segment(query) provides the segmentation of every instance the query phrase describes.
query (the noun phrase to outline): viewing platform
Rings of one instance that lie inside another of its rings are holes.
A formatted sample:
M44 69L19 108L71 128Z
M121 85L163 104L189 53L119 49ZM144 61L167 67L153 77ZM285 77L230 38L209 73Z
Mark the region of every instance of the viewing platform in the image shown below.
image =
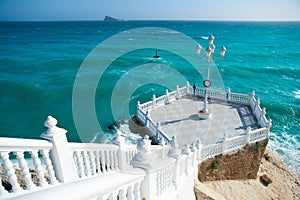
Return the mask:
M244 136L248 128L252 130L258 129L259 127L257 120L251 110L250 106L241 104L232 103L228 103L218 100L211 100L209 105L213 114L211 119L199 119L197 113L203 106L202 98L195 96L189 96L187 95L169 104L161 106L150 112L150 117L155 123L159 122L162 131L164 131L168 137L176 136L180 147L182 147L187 143L191 143L196 140L200 139L203 145L215 144L223 141L225 137L232 138L236 136Z

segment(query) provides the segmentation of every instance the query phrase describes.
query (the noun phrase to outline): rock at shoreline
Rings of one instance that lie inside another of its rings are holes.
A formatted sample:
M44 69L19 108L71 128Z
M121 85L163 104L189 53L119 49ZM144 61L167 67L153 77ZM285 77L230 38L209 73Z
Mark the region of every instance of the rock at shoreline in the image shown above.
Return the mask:
M105 21L125 21L122 19L120 19L109 16L104 16L106 17L102 20Z

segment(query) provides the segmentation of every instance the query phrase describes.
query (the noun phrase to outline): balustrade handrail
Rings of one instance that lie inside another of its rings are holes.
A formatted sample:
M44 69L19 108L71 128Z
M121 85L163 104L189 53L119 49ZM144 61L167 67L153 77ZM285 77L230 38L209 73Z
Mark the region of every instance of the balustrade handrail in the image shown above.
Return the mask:
M252 144L258 141L269 138L268 137L268 129L267 127L263 127L249 132L250 133L245 134L245 135L233 137L225 140L219 143L203 146L202 150L202 154L204 153L208 154L206 156L202 155L198 158L200 161L218 155L231 152L239 149L247 144ZM229 149L227 147L236 142L241 142L239 141L243 140L242 144L236 146ZM263 137L259 137L258 139L260 140L254 139L250 139L258 133L262 133ZM209 150L209 152L205 152L208 150ZM218 152L217 149L220 149Z
M4 137L0 137L0 151L7 151L11 152L18 151L29 151L34 150L45 149L50 150L53 146L54 145L50 142L44 140L32 139L13 138Z
M146 174L144 171L137 169L129 173L120 173L112 174L109 176L94 177L74 182L56 187L50 188L46 190L38 191L32 193L26 194L17 199L23 200L38 199L63 199L70 200L101 199L121 199L126 195L130 196L130 200L137 199L141 199L140 192L140 185Z
M101 149L110 150L117 150L120 148L116 145L112 144L107 144L91 143L80 143L68 142L69 146L72 151L77 150L103 150Z

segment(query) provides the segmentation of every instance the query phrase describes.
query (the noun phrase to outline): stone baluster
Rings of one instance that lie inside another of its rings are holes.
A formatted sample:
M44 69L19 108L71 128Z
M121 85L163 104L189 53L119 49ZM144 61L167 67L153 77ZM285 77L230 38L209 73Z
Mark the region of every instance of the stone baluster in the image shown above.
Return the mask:
M105 156L106 168L107 172L111 172L111 162L109 154L109 151L105 150L104 151Z
M47 173L50 179L50 184L53 185L57 184L58 182L56 178L52 163L49 157L49 150L42 150L40 151L43 157L45 166L46 166Z
M118 151L113 151L114 157L113 155L114 161L115 170L119 170L120 168L119 163L120 163L118 155ZM126 161L126 156L124 156L124 160Z
M127 198L127 192L128 188L123 188L125 189L122 189L119 191L118 200L127 200L130 198Z
M111 165L112 172L113 171L116 169L114 156L114 152L112 151L107 152L109 153L109 154Z
M77 161L77 165L79 174L79 178L80 176L81 178L86 176L84 171L84 167L82 155L81 151L75 151L75 156Z
M96 162L95 152L93 151L89 151L88 153L90 158L91 174L94 175L96 174L96 164L97 160Z
M105 173L107 172L106 167L106 162L105 153L102 149L102 151L100 151L100 156L102 167L102 172Z
M18 193L18 192L22 191L22 189L18 183L16 173L15 175L15 170L12 163L9 158L9 152L0 152L0 155L3 161L3 166L5 171L8 178L9 183L12 185L12 190L14 193Z
M88 154L86 150L85 150L82 152L83 160L84 167L86 174L87 177L91 176L90 160L88 156Z
M55 170L56 175L59 181L64 183L69 182L76 180L77 176L75 170L73 169L73 165L72 154L69 147L66 135L67 131L65 129L57 127L57 120L51 116L48 116L45 122L44 121L44 126L48 128L45 132L42 133L40 137L44 139L48 140L53 143L53 148L50 153L51 158L53 162L53 166Z
M165 94L166 95L165 104L169 104L170 102L169 98L169 94L168 89L166 89Z
M94 154L95 154L96 162L96 171L98 174L102 174L101 163L100 159L100 155L99 151L95 151Z
M31 151L30 153L33 160L33 162L37 176L39 180L39 186L43 187L44 186L48 184L45 179L44 176L44 169L38 156L38 151Z
M31 178L31 174L30 174L28 166L26 160L24 158L24 153L19 151L18 152L14 152L14 153L16 156L19 163L19 165L21 172L22 177L26 184L26 189L31 190L36 187L35 186Z
M134 196L135 196L134 200L141 200L141 191L140 190L141 186L141 182L139 182L135 184L134 187Z
M152 99L152 103L153 111L155 109L156 105L156 96L157 95L153 94Z
M178 85L176 85L176 99L180 99L181 97L180 90Z
M128 188L127 195L128 200L134 200L134 185L130 185Z
M6 191L4 187L2 185L2 179L0 175L0 184L1 182L0 187L0 197L4 198L5 200L5 197L9 194L8 191Z

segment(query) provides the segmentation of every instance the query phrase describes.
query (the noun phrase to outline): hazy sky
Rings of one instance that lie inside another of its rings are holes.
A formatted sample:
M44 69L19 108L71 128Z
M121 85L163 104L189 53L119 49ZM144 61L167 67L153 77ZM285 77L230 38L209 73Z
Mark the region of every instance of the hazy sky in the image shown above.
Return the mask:
M300 0L146 0L58 0L0 0L0 20L90 20L102 20L106 14L115 17L130 20L156 20L160 19L181 20L253 20L257 21L274 20L295 20L300 21Z

